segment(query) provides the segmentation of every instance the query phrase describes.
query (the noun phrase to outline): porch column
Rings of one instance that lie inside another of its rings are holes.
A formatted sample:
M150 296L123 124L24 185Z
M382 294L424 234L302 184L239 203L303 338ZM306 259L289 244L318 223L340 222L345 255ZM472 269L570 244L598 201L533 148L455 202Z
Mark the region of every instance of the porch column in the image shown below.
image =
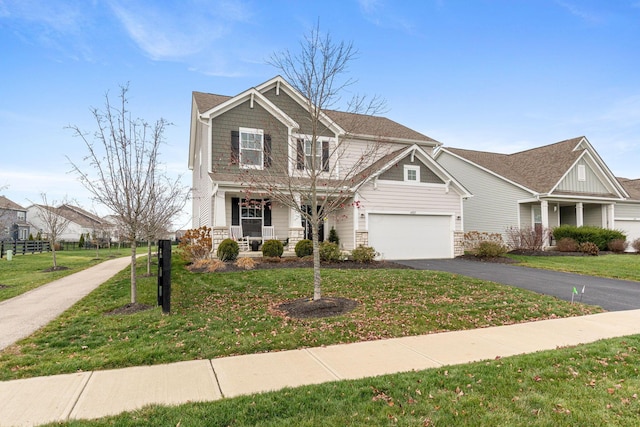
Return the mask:
M304 238L304 230L302 226L301 215L298 209L291 207L289 215L289 228L288 237L289 239L288 250L293 250L298 242ZM300 195L296 194L294 197L295 205L299 207L301 206Z
M584 222L583 203L579 201L576 205L576 226L579 227L583 226Z
M545 232L549 230L549 215L548 208L549 210L548 201L542 199L541 204L541 221L542 229L543 237L542 235L543 243L543 248L549 246L550 242L549 243L548 233Z
M225 191L217 190L213 197L214 200L213 207L212 242L212 251L215 251L221 242L229 237L229 231L226 223L226 219L225 215L226 211Z
M615 206L614 204L610 204L608 205L604 205L603 208L603 228L611 229L615 229Z

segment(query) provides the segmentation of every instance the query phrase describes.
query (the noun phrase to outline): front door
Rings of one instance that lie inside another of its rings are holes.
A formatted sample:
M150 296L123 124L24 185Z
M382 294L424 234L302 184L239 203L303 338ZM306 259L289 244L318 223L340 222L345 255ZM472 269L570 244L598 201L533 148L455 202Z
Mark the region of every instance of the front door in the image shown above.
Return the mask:
M304 238L312 241L312 229L311 224L306 220L304 214L302 217L302 225L304 229ZM318 232L319 236L319 242L324 242L324 221L320 221ZM312 211L312 207L309 205L303 205L302 208L303 212L306 212L309 216ZM317 209L319 213L319 217L322 217L320 210L320 206Z

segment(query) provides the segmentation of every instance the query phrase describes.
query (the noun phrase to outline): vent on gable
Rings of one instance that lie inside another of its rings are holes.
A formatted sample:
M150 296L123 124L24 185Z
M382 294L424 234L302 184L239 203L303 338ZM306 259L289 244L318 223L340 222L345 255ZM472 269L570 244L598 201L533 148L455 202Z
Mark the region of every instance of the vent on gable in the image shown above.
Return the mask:
M582 182L586 181L586 169L585 165L578 165L578 181Z

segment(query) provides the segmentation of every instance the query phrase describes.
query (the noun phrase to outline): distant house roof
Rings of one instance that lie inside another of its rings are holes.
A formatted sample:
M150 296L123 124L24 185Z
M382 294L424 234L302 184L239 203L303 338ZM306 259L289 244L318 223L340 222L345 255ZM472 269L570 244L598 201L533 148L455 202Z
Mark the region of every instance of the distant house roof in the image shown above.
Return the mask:
M355 135L359 136L376 137L408 140L420 142L427 142L434 145L441 145L438 141L407 127L385 117L360 114L331 110L325 110L324 113L332 120L342 128ZM216 107L233 98L234 97L194 91L193 95L197 108L199 112L204 112Z
M87 228L102 226L109 224L107 221L91 213L76 206L65 204L55 209L55 212L59 215L72 221L75 223Z
M539 193L549 192L582 154L582 150L575 150L576 147L585 137L577 137L552 144L512 154L503 154L446 147L446 150L498 174L507 179Z
M0 209L13 210L22 211L26 211L26 209L14 202L4 196L0 195Z
M618 180L625 189L629 195L633 200L640 201L640 179L630 179L617 177Z

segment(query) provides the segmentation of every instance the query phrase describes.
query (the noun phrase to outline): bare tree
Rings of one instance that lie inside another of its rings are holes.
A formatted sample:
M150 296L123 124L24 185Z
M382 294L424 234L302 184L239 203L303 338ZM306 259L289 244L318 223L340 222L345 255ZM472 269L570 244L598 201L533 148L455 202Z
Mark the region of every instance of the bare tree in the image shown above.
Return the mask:
M385 102L376 97L370 98L356 95L347 102L342 112L330 110L341 104L341 96L356 81L344 77L348 70L348 64L356 58L357 52L351 43L333 41L329 33L322 35L318 24L300 43L300 53L292 53L287 50L273 54L268 62L281 71L288 83L305 98L307 113L300 126L304 128L305 138L293 137L288 141L290 153L298 153L296 159L285 158L279 163L273 158L274 163L267 172L257 177L250 170L246 170L247 191L260 191L268 194L278 202L298 212L311 229L313 245L314 289L313 300L322 299L319 245L319 230L326 217L343 209L353 201L353 196L366 179L367 171L384 153L384 146L378 138L372 138L365 144L352 145L352 135L365 131L370 135L376 135L376 129L369 128L371 122L368 118L383 111ZM341 119L341 128L335 141L329 144L324 137L330 132L336 133L326 127L339 115Z
M38 217L49 242L52 253L53 263L53 268L55 271L58 267L56 257L56 243L61 235L66 231L70 223L70 219L60 214L54 205L58 203L55 200L50 203L48 202L46 193L41 193L41 198L42 204L36 204L32 202L36 208ZM66 198L59 205L63 205L67 203Z
M136 268L136 242L147 237L146 227L152 214L158 207L158 203L186 201L186 190L179 185L180 178L173 180L161 172L159 161L159 148L164 139L164 132L169 123L162 117L152 124L140 119L134 119L127 107L128 84L120 88L117 106L111 104L108 93L105 96L105 106L103 111L93 107L91 111L96 122L97 130L92 134L85 133L77 126L69 126L76 136L82 139L89 153L81 164L70 160L73 171L77 174L80 181L91 193L95 201L111 210L117 219L125 234L120 236L131 243L131 304L137 303ZM181 190L168 194L163 192L168 188L176 188ZM179 210L173 209L173 216Z

